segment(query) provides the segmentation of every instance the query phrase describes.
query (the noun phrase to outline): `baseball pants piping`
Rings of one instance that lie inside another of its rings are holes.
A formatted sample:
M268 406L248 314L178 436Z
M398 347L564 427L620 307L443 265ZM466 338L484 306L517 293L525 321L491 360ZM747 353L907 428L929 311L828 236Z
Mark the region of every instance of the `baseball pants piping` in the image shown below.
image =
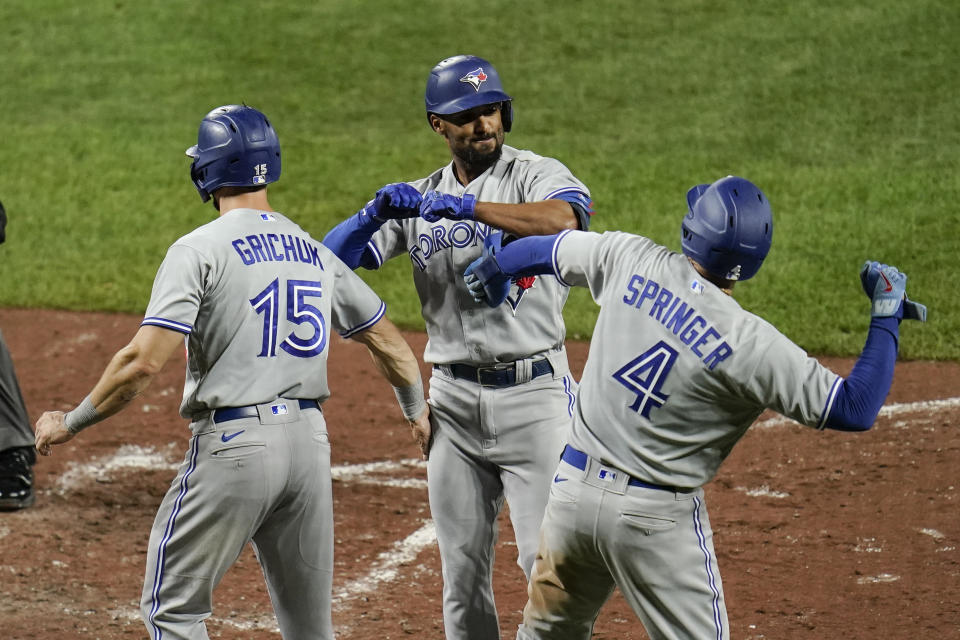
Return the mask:
M287 416L244 418L216 424L208 418L190 425L194 432L186 457L160 506L150 538L141 609L151 640L207 640L204 620L211 615L213 590L250 540L261 566L284 640L333 640L330 611L333 559L333 527L329 445L323 413L313 408L301 411L292 405Z

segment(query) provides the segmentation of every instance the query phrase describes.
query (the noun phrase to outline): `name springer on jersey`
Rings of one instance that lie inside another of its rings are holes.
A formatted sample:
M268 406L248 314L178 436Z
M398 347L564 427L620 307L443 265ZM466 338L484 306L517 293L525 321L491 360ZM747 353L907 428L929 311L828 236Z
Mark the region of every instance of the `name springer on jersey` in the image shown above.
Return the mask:
M622 302L639 310L648 299L652 301L648 313L676 336L711 370L734 353L733 349L719 332L709 325L708 320L684 300L655 281L633 274L626 286L628 294L623 296ZM708 343L715 343L708 347L712 350L705 354L701 349Z

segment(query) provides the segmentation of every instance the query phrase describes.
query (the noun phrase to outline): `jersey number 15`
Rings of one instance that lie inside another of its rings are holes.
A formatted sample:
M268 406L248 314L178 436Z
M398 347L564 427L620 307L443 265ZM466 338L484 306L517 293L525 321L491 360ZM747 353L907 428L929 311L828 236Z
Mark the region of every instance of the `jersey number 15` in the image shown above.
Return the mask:
M289 333L278 346L292 356L304 358L313 357L323 352L327 342L326 331L326 324L320 309L308 302L306 298L318 298L322 296L322 285L319 281L286 280L286 316L287 320L298 325L306 324L312 331L308 337L302 338L294 332ZM249 301L258 314L264 315L262 348L257 357L275 357L277 352L279 317L281 290L279 279L274 279L266 288Z

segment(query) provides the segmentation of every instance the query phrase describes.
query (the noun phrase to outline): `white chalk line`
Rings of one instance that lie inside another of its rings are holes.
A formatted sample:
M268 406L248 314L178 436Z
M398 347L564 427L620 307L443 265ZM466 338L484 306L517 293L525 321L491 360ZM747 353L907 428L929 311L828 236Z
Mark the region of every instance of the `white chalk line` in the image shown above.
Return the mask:
M886 573L882 573L876 576L864 576L857 579L857 584L868 584L889 583L901 580L900 576Z
M426 480L419 478L379 478L377 474L397 473L402 471L421 470L426 468L426 461L411 458L397 461L385 461L357 464L339 465L332 468L331 473L333 480L357 484L372 484L402 488L427 489Z
M786 498L790 496L789 493L772 490L768 485L762 485L756 488L739 487L741 486L735 487L735 490L746 494L751 497L768 497L780 499Z
M348 583L334 593L333 599L334 605L339 605L361 594L374 592L380 583L391 582L397 577L400 566L414 561L422 550L434 544L436 540L436 529L433 520L427 520L422 526L404 539L393 544L390 550L380 553L369 572L364 576Z
M877 418L890 418L905 414L924 412L934 413L940 411L960 407L960 396L946 399L908 403L896 403L882 407ZM798 424L793 420L783 416L777 416L772 418L755 423L753 427L762 428L776 427L790 424Z
M176 469L178 465L168 461L168 456L151 447L143 447L135 445L123 445L112 455L93 459L85 463L69 462L66 470L58 477L55 491L61 495L91 480L109 482L112 472L131 469L142 470L167 470Z

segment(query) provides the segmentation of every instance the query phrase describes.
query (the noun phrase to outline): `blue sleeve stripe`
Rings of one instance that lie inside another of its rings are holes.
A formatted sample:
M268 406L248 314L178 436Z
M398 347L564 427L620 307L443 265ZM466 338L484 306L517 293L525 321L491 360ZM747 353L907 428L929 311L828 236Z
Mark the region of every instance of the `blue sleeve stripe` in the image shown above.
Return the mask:
M548 194L543 200L552 199L557 199L557 195L568 193L575 193L582 194L587 200L591 199L589 195L581 189L576 187L564 187Z
M374 315L367 321L350 329L338 333L344 338L348 338L357 333L367 329L378 322L382 318L385 313L386 307L385 303L381 301L380 307Z
M841 385L843 381L842 376L837 376L831 388L823 410L820 421L817 426L817 429L821 430L825 429L827 421L829 417Z
M554 274L560 283L568 287L572 286L564 280L560 274L560 270L558 262L558 248L561 241L564 237L573 231L572 229L567 229L558 234L556 239L553 245L551 258Z
M148 325L157 326L169 329L189 335L192 331L192 326L190 325L158 317L145 317L140 326Z
M373 240L370 240L367 244L367 248L369 252L372 256L376 263L377 268L381 267L384 263L382 255L378 248Z

